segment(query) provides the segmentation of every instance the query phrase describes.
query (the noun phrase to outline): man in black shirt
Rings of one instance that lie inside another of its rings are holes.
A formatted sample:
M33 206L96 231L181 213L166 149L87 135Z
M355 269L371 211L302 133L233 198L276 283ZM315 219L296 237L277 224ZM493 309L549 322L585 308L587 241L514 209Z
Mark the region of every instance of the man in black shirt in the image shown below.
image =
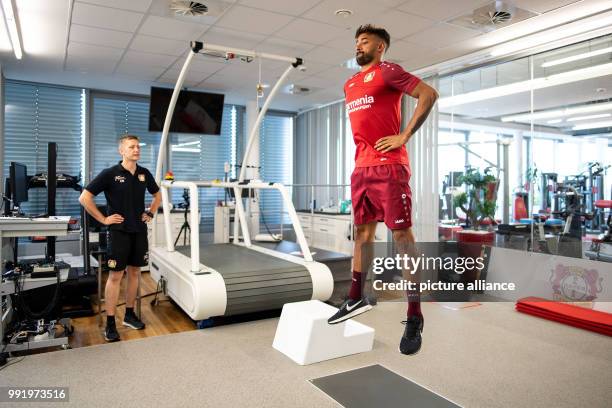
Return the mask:
M126 295L126 310L123 324L134 329L144 329L145 325L135 314L133 309L137 291L140 267L148 264L148 246L146 222L151 221L161 202L159 188L149 170L136 164L140 157L139 137L127 134L119 138L119 152L123 159L115 166L105 169L89 183L80 196L79 201L92 216L101 223L110 227L110 246L107 264L110 271L105 288L105 302L107 317L105 336L106 341L116 341L120 339L115 322L115 313L123 271L127 268L128 281ZM94 201L94 197L103 191L108 204L108 214L107 218L99 211ZM154 198L149 209L145 210L144 205L145 188Z

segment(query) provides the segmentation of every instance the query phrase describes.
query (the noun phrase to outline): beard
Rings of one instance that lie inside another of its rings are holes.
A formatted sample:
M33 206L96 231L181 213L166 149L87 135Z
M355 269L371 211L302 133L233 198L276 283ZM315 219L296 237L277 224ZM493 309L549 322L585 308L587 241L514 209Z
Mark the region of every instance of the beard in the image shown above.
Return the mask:
M369 54L365 53L360 53L362 54L356 54L356 61L359 66L362 66L368 64L373 61L374 57L374 53Z

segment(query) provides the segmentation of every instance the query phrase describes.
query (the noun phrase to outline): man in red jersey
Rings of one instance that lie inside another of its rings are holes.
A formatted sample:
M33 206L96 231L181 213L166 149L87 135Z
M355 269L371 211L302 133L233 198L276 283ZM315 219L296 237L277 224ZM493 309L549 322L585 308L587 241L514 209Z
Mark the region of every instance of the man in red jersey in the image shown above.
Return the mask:
M406 71L396 64L381 60L390 45L390 36L385 29L369 25L359 26L356 32L356 60L362 70L349 78L344 87L346 105L356 146L355 169L351 177L351 192L356 233L353 260L353 277L348 300L342 305L337 313L327 321L331 324L338 323L370 310L372 306L363 295L363 286L372 255L370 250L378 221L384 221L387 227L392 230L394 243L400 252L407 253L415 241L411 228L411 191L409 185L411 172L405 145L424 122L438 97L437 91ZM414 354L420 349L423 324L419 292L407 292L408 306L406 327L400 343L400 351L404 354ZM401 100L404 93L418 99L417 108L405 129L401 130Z

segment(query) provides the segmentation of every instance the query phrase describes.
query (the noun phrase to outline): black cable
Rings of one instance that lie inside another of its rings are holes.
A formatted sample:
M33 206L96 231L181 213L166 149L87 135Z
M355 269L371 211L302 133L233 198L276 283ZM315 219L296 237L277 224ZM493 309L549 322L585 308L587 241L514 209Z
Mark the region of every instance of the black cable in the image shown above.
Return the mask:
M26 274L22 272L21 283L19 278L15 280L16 289L15 291L17 296L18 304L20 308L25 314L27 318L35 320L46 317L50 313L54 310L57 305L59 299L61 282L60 271L58 270L56 275L57 281L55 291L53 297L48 305L42 310L38 312L33 312L29 307L24 300L22 295L23 287L25 284Z

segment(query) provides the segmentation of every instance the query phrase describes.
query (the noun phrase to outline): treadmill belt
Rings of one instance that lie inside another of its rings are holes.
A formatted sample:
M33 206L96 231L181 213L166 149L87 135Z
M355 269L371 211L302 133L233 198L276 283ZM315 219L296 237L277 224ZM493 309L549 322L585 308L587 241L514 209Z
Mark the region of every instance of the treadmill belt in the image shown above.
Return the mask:
M226 315L233 315L259 311L279 309L286 303L310 300L312 296L312 279L308 270L302 265L232 244L209 244L200 246L200 263L214 269L222 275L226 286L227 294L227 300ZM177 251L190 257L190 247L177 247Z
M439 395L377 364L357 369L311 380L313 384L327 394L337 402L346 408L398 407L407 408L450 408L459 406Z
M247 276L244 274L260 274L280 272L305 271L306 269L301 265L287 261L283 259L267 255L238 245L227 244L200 245L200 262L205 265L216 270L225 277L234 274L239 274L242 276ZM177 251L187 256L190 256L190 246L184 247L176 247Z

